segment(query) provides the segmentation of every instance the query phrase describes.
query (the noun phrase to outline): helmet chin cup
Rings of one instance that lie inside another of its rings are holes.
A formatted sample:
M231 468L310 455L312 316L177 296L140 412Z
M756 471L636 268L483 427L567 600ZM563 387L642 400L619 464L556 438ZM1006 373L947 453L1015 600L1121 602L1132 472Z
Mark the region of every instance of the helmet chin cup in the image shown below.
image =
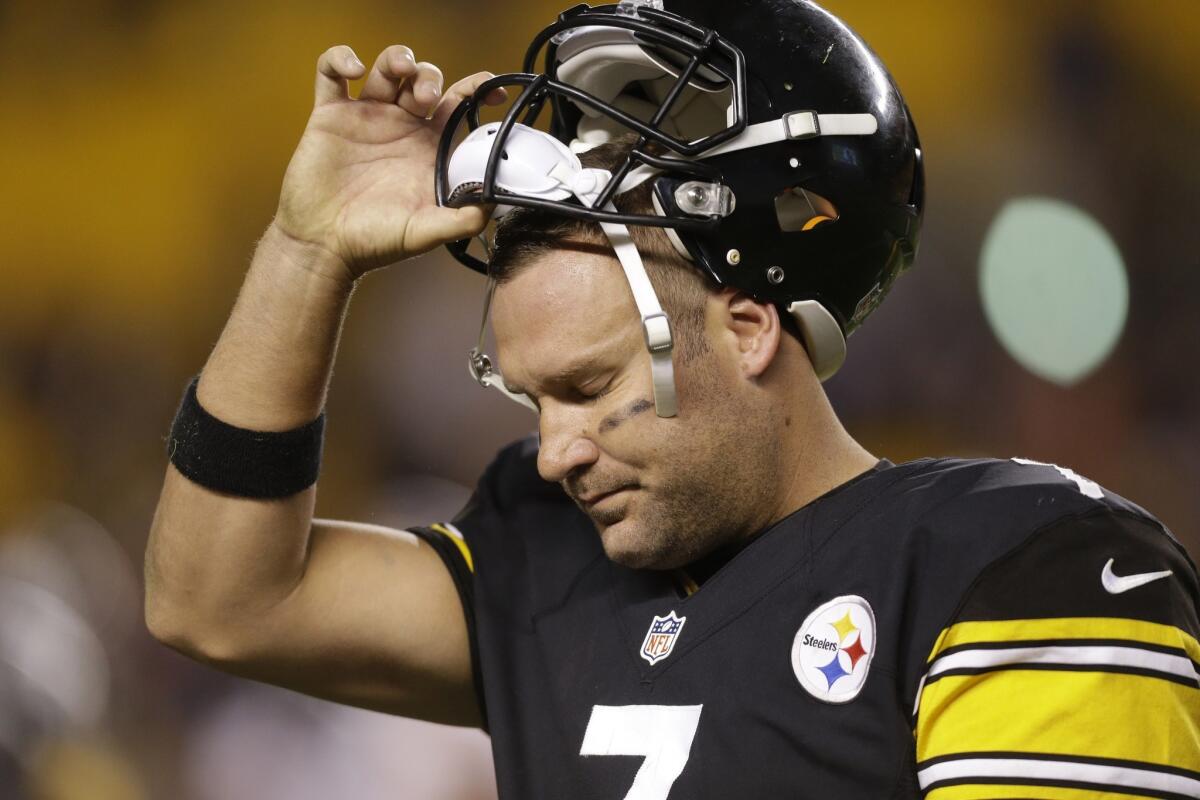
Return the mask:
M833 376L841 368L846 356L846 340L837 321L824 306L814 300L791 302L786 309L797 323L816 376L822 382Z
M571 189L555 176L565 170L572 175L582 170L578 156L562 143L548 134L518 123L513 126L503 146L495 180L496 187L506 193L549 200L565 200L572 195ZM475 129L455 148L449 160L447 175L450 189L449 202L456 205L479 201L471 196L478 196L484 181L487 166L500 124L492 123ZM492 218L499 219L512 210L512 205L496 205Z

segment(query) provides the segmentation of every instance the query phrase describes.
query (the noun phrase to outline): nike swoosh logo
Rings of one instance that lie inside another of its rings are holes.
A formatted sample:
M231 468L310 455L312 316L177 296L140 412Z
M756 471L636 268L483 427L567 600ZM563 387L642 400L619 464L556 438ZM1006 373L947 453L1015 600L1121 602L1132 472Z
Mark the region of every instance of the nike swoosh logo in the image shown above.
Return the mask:
M1118 576L1113 573L1112 568L1115 559L1110 558L1103 568L1101 578L1104 589L1111 594L1119 594L1169 576L1173 574L1171 570L1144 573L1125 576Z

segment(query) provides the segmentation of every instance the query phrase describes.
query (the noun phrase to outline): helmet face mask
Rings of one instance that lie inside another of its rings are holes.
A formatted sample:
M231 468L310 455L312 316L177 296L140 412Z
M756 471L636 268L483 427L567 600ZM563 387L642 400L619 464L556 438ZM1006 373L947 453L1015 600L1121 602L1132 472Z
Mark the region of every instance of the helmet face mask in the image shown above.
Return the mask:
M791 312L798 322L818 375L824 380L841 365L847 336L871 313L915 256L923 208L923 174L918 136L903 99L881 62L851 29L809 0L668 0L666 5L628 0L617 5L572 8L532 39L521 72L493 77L457 108L444 132L437 160L437 198L441 204L488 203L528 207L611 226L646 225L665 228L676 249L714 279ZM532 162L533 172L551 176L562 188L556 193L526 191L507 161L538 149L517 146L531 134L548 136L531 128L548 105L549 135L575 154L629 131L637 137L625 160L611 171L581 169L570 153ZM498 86L522 88L502 122L480 126L481 99ZM654 210L636 214L618 212L611 198L645 181L651 181ZM486 274L486 263L467 254L466 241L448 246L460 261ZM475 153L450 148L464 122L473 133Z
M579 141L584 147L604 142L588 135L595 126L601 135L613 120L612 109L626 113L647 127L637 132L674 153L694 157L740 134L746 125L746 59L740 49L713 30L701 28L683 17L646 5L628 3L632 11L622 11L623 4L590 8L581 5L563 14L558 22L542 31L532 42L524 60L525 73L536 73L539 56L544 52L542 72L558 83L582 91L600 104L581 103L559 92L550 96L553 111L552 134L565 141Z
M437 160L437 195L439 204L492 203L537 208L582 219L695 230L714 227L719 220L711 216L681 213L667 216L623 214L604 209L630 172L640 166L707 183L720 177L718 171L691 158L738 136L745 128L745 61L740 51L717 35L673 14L645 6L637 17L617 11L618 6L577 6L537 35L525 58L525 72L500 75L485 82L452 115L443 134ZM496 179L514 130L533 125L546 104L550 103L552 136L576 150L588 149L576 134L591 121L611 131L631 131L641 136L605 191L587 206L574 200L557 200L511 191ZM562 49L573 59L596 56L587 51L638 48L642 61L657 64L663 76L675 71L661 100L648 111L650 100L641 100L642 112L627 110L630 97L609 97L589 91L601 72L628 72L646 65L608 60L607 70L590 70L587 89L559 79L557 53ZM522 91L501 122L494 126L494 140L482 181L453 181L451 147L464 121L472 133L482 127L479 118L482 98L498 87L520 87ZM706 134L685 139L660 125L692 87L694 75L697 85L713 87L722 82L729 98L726 123ZM543 50L548 68L540 73L532 71ZM484 263L469 259L467 266L486 273Z

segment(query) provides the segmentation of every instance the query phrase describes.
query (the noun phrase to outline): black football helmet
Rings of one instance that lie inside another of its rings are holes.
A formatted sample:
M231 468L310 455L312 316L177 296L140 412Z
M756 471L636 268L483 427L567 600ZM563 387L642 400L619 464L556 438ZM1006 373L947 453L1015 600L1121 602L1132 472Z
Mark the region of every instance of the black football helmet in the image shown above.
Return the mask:
M441 204L486 203L540 208L609 225L651 225L665 228L672 243L720 284L738 288L790 312L796 319L818 376L829 378L845 358L845 338L873 311L916 254L923 208L923 166L917 131L902 96L880 60L844 22L808 0L664 0L626 0L615 5L572 7L534 38L520 72L490 79L456 110L443 136L437 162L437 198ZM624 163L606 180L581 179L572 155L631 131L638 136ZM548 104L551 132L561 165L535 159L523 173L505 161ZM652 181L655 214L621 214L611 203L612 196L646 180ZM479 124L480 100L499 85L522 89L501 123ZM465 241L448 246L461 262L486 273L486 263L469 255ZM452 154L451 148L464 121L472 133Z

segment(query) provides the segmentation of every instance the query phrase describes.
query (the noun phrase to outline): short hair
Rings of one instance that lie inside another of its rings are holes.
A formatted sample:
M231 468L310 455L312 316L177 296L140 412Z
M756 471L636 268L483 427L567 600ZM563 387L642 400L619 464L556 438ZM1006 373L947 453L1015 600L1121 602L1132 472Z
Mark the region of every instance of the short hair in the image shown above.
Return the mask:
M679 356L684 362L709 351L703 334L705 298L720 287L715 280L678 252L661 227L628 226L651 282L671 322ZM540 209L517 207L497 223L489 272L500 286L510 280L525 266L550 251L570 249L613 254L608 238L598 223L569 217ZM627 134L580 154L583 166L615 171L623 162L636 139L635 134ZM654 214L651 197L653 181L647 181L613 198L613 204L623 213Z

